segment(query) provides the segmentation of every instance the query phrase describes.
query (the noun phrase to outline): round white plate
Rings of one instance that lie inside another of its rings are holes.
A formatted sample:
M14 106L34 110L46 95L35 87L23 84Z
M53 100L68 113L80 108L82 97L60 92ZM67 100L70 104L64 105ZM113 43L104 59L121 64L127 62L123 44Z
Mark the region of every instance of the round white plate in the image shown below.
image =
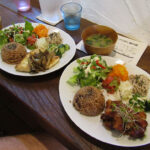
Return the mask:
M79 86L75 86L73 87L68 84L67 81L73 74L73 68L77 66L78 65L76 61L75 61L70 64L67 67L64 71L60 79L59 86L59 92L61 101L64 108L66 112L70 118L78 127L89 135L93 137L98 140L114 145L128 147L141 146L150 143L150 114L147 114L147 118L148 124L147 129L145 133L145 137L142 139L138 139L134 140L125 135L124 135L120 137L113 132L108 130L104 127L100 118L100 115L95 117L91 117L85 116L81 114L73 107L72 102L74 96L77 91L80 87ZM149 78L149 74L144 71L138 67L128 64L126 65L128 72L129 70L129 74L144 74L148 76ZM104 56L101 58L105 59L108 65L112 65L120 63L120 60L112 58L113 57ZM86 58L90 57L88 56L84 57Z
M58 28L48 25L44 25L49 29L49 33L55 32L59 32L63 40L63 44L68 44L70 47L70 49L64 53L62 57L58 63L53 67L48 70L46 70L46 71L33 74L29 73L19 72L15 70L15 65L11 65L6 63L2 61L1 54L0 57L0 69L1 69L6 72L14 75L23 76L38 76L43 75L54 72L55 71L61 68L67 64L74 56L76 51L76 46L74 41L71 36L62 30ZM24 26L24 23L17 23L19 24L15 24L17 25ZM38 25L38 23L32 23L32 24L34 27ZM9 26L4 29L11 27Z

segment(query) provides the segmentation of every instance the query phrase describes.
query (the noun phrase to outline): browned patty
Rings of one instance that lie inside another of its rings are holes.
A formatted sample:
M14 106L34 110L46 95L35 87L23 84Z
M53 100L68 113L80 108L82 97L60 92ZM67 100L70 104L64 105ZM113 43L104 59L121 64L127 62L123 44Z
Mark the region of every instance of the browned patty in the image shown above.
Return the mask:
M10 42L12 43L9 43L3 46L1 53L2 59L3 61L9 64L15 64L20 63L20 62L26 55L27 54L26 49L22 44L14 42Z
M89 116L95 116L101 113L103 110L105 106L105 100L103 95L101 91L102 90L100 90L95 87L91 86L87 86L82 88L75 94L73 101L73 106L82 114Z

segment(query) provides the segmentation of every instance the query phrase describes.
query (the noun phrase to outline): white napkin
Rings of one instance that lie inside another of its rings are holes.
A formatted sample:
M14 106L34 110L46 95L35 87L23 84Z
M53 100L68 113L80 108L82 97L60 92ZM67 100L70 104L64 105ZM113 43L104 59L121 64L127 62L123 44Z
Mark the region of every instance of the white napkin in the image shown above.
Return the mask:
M127 63L132 62L132 64L138 65L137 64L140 58L144 52L146 48L148 45L148 43L144 42L137 41L132 39L126 38L128 37L120 36L119 34L118 38L115 48L109 56L116 58L118 58L123 61ZM77 49L82 51L86 53L87 53L84 47L83 41L81 40L77 45Z
M36 18L46 23L54 26L55 25L59 23L62 19L63 18L56 16L58 15L54 15L54 16L50 18L51 17L46 18L48 17L44 16L42 14L36 17Z
M58 23L62 20L61 11L60 13L60 9L61 5L65 2L63 0L59 1L61 0L55 0L55 3L54 0L39 0L41 11L41 15L37 16L36 18L42 21L52 25L56 25Z

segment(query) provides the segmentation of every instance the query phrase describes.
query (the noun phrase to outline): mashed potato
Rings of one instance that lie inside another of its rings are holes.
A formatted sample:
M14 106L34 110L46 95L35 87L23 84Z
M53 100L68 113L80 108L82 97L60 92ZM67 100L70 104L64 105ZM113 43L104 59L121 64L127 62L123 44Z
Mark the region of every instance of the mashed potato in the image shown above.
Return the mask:
M118 99L126 101L130 99L132 96L132 92L133 88L132 84L128 81L123 81L125 82L121 82L119 88L115 94L115 95L117 98Z
M42 50L42 52L46 50L48 48L49 44L49 39L44 37L43 37L39 39L37 39L36 44L37 48L41 50Z

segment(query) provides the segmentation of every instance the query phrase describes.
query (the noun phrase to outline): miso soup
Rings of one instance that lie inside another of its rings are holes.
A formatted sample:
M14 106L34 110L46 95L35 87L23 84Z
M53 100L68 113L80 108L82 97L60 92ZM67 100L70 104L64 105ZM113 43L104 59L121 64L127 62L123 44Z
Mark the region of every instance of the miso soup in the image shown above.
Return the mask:
M89 36L88 36L85 41L86 44L94 47L106 47L112 44L113 42L113 40L109 37L105 35L99 34L93 34Z

